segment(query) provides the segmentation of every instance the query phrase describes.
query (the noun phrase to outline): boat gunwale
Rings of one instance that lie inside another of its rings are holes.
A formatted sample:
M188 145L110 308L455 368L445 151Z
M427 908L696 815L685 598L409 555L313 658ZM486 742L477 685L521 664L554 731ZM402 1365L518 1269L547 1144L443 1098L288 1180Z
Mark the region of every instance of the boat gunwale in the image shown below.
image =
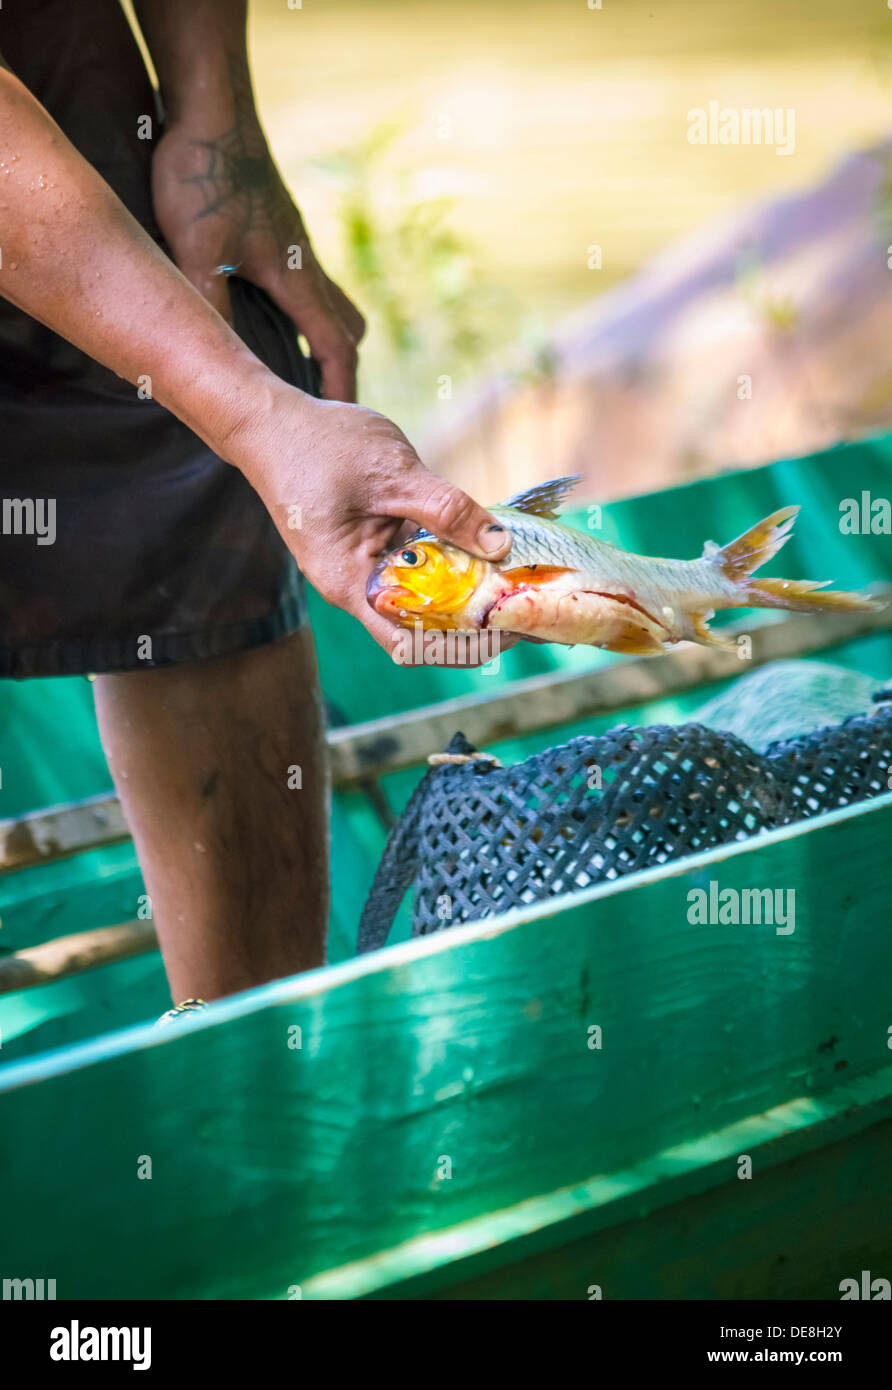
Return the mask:
M209 1005L207 1011L190 1016L189 1023L159 1029L154 1021L139 1023L71 1045L62 1046L0 1069L0 1094L87 1068L150 1047L174 1044L188 1036L267 1009L321 996L363 977L376 975L461 946L493 938L535 921L559 916L562 912L607 900L646 884L683 877L714 865L862 816L878 815L892 807L892 791L842 807L689 855L574 892L560 894L496 916L458 925L437 933L397 943L333 965L325 965L295 976L275 981Z

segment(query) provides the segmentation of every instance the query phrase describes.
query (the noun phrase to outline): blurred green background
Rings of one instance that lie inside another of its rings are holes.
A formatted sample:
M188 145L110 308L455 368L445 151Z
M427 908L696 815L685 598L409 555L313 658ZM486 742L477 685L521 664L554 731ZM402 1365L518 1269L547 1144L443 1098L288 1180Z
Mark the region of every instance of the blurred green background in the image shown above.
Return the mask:
M604 0L600 11L583 0L307 0L296 10L284 0L251 0L250 34L258 102L278 161L300 204L323 264L359 302L371 324L363 356L362 398L415 431L436 406L438 379L446 373L456 385L496 367L531 374L548 370L543 341L556 322L630 274L685 233L755 200L815 183L847 151L874 143L889 131L892 13L881 0L749 0L745 6L726 0ZM687 143L687 112L715 100L723 105L796 108L796 152L784 157L768 146L697 146ZM602 269L588 269L588 247L602 246Z

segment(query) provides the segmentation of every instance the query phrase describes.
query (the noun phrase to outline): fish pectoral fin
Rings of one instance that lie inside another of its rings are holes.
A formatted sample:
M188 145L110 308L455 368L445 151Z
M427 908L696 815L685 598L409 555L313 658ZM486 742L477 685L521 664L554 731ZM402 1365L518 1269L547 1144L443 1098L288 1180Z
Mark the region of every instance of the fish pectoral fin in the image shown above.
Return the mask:
M541 563L514 568L510 568L502 571L504 580L509 582L517 588L540 587L550 583L556 579L560 579L567 575L574 575L574 571L567 567Z
M725 639L712 632L708 625L708 620L712 615L711 611L709 614L700 613L691 615L690 620L693 641L727 651L732 651L736 654L740 652L736 642Z

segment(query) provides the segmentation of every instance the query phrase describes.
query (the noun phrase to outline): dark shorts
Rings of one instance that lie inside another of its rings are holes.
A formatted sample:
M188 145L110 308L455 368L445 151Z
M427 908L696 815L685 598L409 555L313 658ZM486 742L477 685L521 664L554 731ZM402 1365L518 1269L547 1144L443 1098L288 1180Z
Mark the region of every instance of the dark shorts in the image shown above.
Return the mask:
M218 457L170 413L6 301L0 298L0 676L27 677L143 669L227 654L278 639L303 624L306 614L303 580L260 500L241 474ZM14 0L0 8L0 53L160 245L149 196L152 142L138 139L138 117L156 110L141 56L115 0L95 0L82 8L65 0ZM316 391L316 365L301 353L294 325L260 289L233 276L231 285L236 331L276 374L307 391Z

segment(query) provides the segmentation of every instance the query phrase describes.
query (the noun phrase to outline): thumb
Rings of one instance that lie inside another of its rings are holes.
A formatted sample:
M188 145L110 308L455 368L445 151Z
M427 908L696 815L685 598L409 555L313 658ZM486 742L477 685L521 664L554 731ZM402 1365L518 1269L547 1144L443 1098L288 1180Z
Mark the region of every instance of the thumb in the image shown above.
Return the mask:
M487 511L462 490L420 468L413 475L414 485L395 505L392 510L424 526L440 539L447 540L478 557L494 561L502 559L511 547L511 534Z

